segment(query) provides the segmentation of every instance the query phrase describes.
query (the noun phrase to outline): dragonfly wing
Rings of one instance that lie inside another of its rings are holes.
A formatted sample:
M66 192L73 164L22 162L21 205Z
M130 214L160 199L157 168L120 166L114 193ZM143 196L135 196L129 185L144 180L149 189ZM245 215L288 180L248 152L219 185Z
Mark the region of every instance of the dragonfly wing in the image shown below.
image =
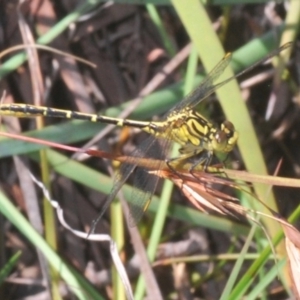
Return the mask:
M128 219L130 226L135 226L141 218L144 212L147 208L154 192L159 178L155 175L151 174L144 168L138 166L138 159L141 158L148 157L151 164L151 158L156 159L165 160L165 154L168 148L169 142L167 139L163 139L164 146L160 147L158 137L151 136L146 141L142 143L141 147L134 150L128 157L115 174L114 178L113 187L99 215L93 222L92 228L90 232L94 232L96 225L102 217L105 212L131 174L135 171L134 178L134 182L131 197L129 204L130 212ZM159 165L155 167L159 169Z
M116 197L118 193L127 180L134 170L136 166L136 165L132 164L128 164L124 163L122 166L122 169L121 169L115 173L113 183L113 187L101 210L101 211L95 220L93 220L92 225L90 232L90 233L94 233L97 224L104 214L112 202Z
M220 87L219 84L214 86L214 83L222 74L229 64L232 56L230 52L223 57L223 58L208 74L206 77L199 85L195 90L188 95L179 103L171 111L179 111L186 107L192 108L194 107L207 97L213 93L216 89ZM231 78L232 79L235 77Z
M147 170L143 168L136 168L135 173L134 180L134 184L132 190L131 198L129 204L130 212L128 218L129 224L132 228L137 225L141 219L144 213L147 209L150 203L152 197L157 185L159 177L153 174L149 174Z
M214 83L220 76L224 71L229 64L232 57L231 53L226 54L223 58L212 70L197 88L177 105L172 111L176 110L179 111L187 107L192 109L197 105L204 99L221 87L236 78L260 65L270 58L278 54L282 51L292 46L292 42L289 42L274 50L265 57L259 60L247 68L236 74L217 84Z
M142 216L148 207L154 192L155 192L156 188L159 179L158 175L150 174L146 168L137 167L134 172L134 180L131 198L129 203L130 213L128 220L131 227L134 227L140 220ZM142 157L146 156L148 158L151 165L151 159L160 160L162 164L165 159L167 150L169 149L169 141L166 139L164 139L162 144L160 144L160 140L154 137L150 137L148 143L144 143L141 148L137 150L136 156ZM160 165L155 167L159 170L160 169Z

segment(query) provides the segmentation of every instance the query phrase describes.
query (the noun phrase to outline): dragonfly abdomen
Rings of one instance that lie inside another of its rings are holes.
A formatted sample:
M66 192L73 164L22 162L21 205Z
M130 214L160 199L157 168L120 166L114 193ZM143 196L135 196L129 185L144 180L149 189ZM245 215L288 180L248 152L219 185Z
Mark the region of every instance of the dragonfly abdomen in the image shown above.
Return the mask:
M151 122L147 122L125 119L114 118L95 114L91 114L74 111L69 110L65 110L48 107L30 105L24 104L1 104L0 109L2 115L9 115L17 117L23 117L30 118L40 116L55 118L84 120L87 121L111 124L118 126L126 126L144 129L145 127L149 127L151 124Z

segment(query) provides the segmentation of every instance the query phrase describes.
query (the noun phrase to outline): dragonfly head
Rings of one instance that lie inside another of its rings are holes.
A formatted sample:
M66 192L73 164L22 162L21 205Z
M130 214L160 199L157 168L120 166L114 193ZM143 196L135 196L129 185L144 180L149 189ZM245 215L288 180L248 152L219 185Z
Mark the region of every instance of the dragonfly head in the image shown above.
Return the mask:
M232 151L237 142L238 138L238 134L235 129L233 124L232 123L228 121L224 121L221 125L219 130L215 131L213 135L212 141L213 150L223 152L228 152Z

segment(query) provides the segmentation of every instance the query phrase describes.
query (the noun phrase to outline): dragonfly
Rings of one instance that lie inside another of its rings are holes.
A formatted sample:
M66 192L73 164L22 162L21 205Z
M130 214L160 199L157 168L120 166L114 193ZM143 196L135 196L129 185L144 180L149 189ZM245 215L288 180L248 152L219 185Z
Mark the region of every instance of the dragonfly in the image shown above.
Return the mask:
M113 187L99 215L93 222L91 233L95 230L96 225L132 173L134 178L132 195L129 204L130 215L128 219L130 226L135 226L140 220L149 205L156 188L159 177L154 174L150 174L146 169L138 166L138 159L146 157L160 160L162 164L166 161L172 171L172 160L184 160L194 159L192 168L202 164L206 167L210 164L212 156L217 153L230 153L236 145L238 140L238 134L233 124L227 120L218 125L211 122L201 114L195 110L196 106L218 89L234 79L251 70L282 51L290 47L292 43L286 43L265 57L239 73L219 83L216 82L228 66L232 57L231 53L226 54L208 74L202 82L194 90L175 106L159 121L141 121L116 118L95 114L91 114L75 111L58 109L50 107L37 106L17 103L13 104L0 104L0 114L18 117L35 117L39 116L68 119L76 119L115 125L120 127L127 126L139 129L151 135L135 149L115 174L114 178ZM166 159L169 146L171 142L176 142L181 146L178 157Z

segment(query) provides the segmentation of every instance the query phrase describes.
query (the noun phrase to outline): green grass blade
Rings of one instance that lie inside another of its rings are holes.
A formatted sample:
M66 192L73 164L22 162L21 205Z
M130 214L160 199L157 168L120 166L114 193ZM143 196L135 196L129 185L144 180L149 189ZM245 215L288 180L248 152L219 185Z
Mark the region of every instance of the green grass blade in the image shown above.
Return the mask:
M103 299L95 289L79 274L73 269L64 262L52 249L46 242L33 228L24 217L5 195L2 193L0 193L0 211L31 243L43 253L48 261L57 271L66 283L78 298L79 299L85 300L91 297L94 299Z
M13 269L16 265L17 264L22 253L21 251L18 251L9 259L1 269L0 272L0 285L2 285L6 278L9 276Z

